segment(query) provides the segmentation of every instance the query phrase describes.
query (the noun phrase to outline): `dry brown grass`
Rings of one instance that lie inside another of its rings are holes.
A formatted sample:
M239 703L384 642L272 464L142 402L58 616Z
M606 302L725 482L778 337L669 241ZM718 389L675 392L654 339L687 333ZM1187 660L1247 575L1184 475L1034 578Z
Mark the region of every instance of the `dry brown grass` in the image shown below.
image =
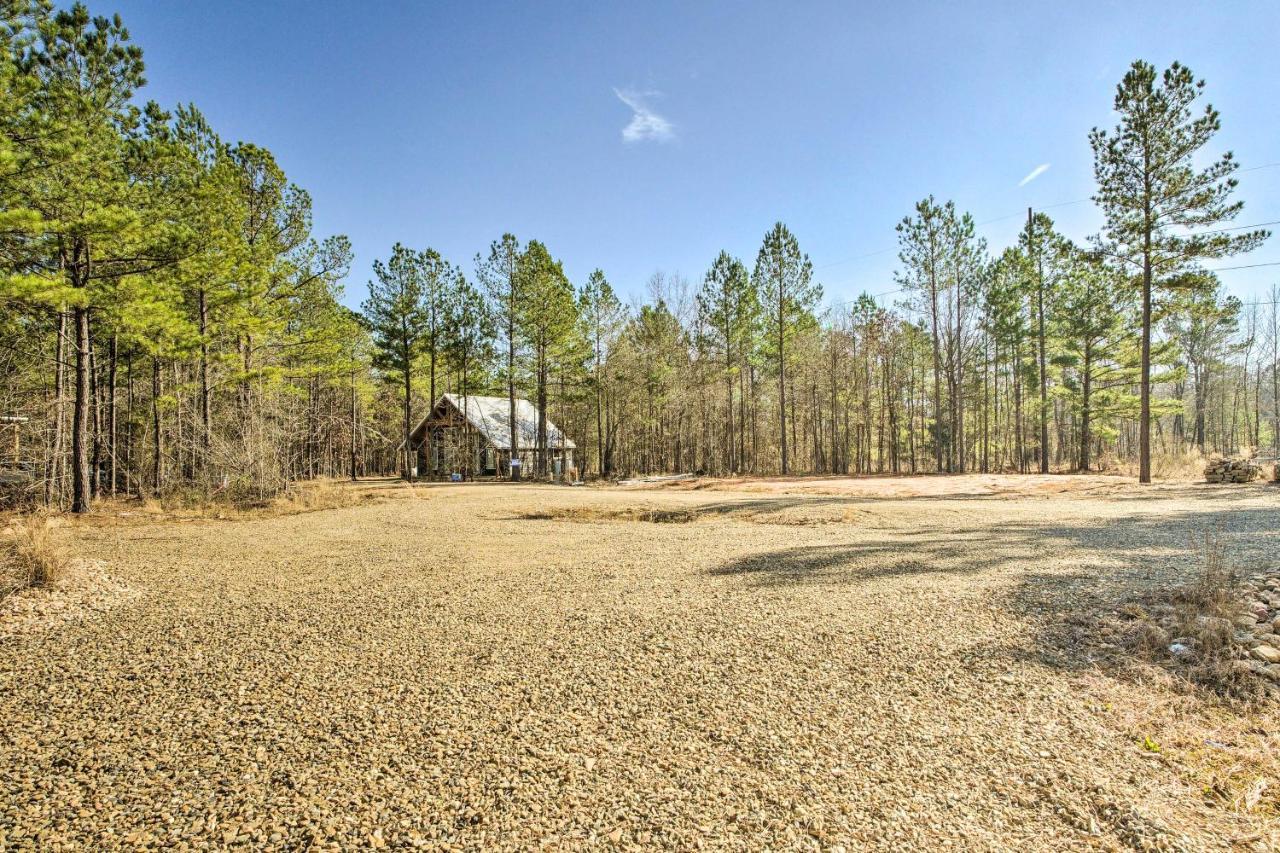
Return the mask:
M657 509L627 506L614 507L576 506L562 506L521 513L518 517L524 520L558 520L580 522L619 521L632 521L656 523L686 523L694 521L697 517L696 513L687 510Z
M1118 682L1093 679L1090 686L1115 725L1144 753L1157 753L1208 805L1237 813L1259 828L1258 834L1238 837L1236 842L1277 841L1275 819L1280 816L1280 732L1273 726L1261 725L1258 706L1228 701L1198 693L1180 693L1174 680L1167 676L1153 678L1148 691L1136 691L1121 687Z
M119 518L140 516L152 520L161 518L179 521L226 520L274 517L321 510L345 508L394 496L417 496L411 487L378 488L365 484L325 479L294 483L276 496L261 498L249 495L193 491L177 492L137 499L103 499L95 505L95 516Z
M41 514L31 514L17 519L12 526L11 541L7 543L10 583L12 588L45 587L55 584L66 574L68 558L64 550L56 544L51 533L54 522L48 516Z
M1189 450L1184 452L1152 453L1152 477L1157 480L1183 482L1191 481L1198 482L1203 480L1204 467L1208 459L1196 450ZM1137 474L1136 462L1132 473Z
M1208 530L1189 543L1188 554L1199 563L1189 582L1121 607L1120 614L1127 623L1126 633L1129 645L1145 660L1165 667L1174 675L1219 696L1241 699L1261 698L1263 683L1241 663L1234 638L1236 630L1233 620L1242 608L1240 578L1226 555L1226 546L1220 530ZM1173 642L1187 647L1175 655Z
M368 492L330 480L317 480L293 484L267 506L270 514L287 514L348 507L364 502L370 497Z

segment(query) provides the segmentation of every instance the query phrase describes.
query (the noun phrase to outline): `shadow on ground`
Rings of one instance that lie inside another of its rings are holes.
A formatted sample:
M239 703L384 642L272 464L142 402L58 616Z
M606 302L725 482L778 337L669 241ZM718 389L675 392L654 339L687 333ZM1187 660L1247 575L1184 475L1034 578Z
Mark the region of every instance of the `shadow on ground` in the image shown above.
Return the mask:
M1127 602L1147 600L1193 581L1204 567L1201 546L1205 533L1215 533L1226 546L1227 558L1241 578L1274 566L1280 549L1280 512L1268 508L1229 506L1200 511L1142 512L1105 520L1070 523L993 522L991 526L969 526L936 531L876 531L876 541L842 544L797 546L735 558L709 569L709 575L741 581L745 589L860 585L888 578L947 576L1006 579L996 601L1028 624L1033 638L1027 647L987 649L991 657L1032 659L1059 669L1093 668L1105 662L1089 633L1099 620L1114 616ZM1050 557L1056 569L1042 570Z

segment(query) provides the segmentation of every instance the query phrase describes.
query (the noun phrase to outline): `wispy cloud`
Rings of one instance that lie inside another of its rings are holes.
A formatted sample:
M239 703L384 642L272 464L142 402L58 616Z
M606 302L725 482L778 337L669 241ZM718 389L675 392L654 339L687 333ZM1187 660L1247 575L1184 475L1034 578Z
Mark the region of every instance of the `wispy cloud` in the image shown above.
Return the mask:
M1035 180L1049 169L1051 164L1045 163L1037 166L1020 181L1018 185L1020 187L1024 186Z
M631 143L650 141L665 142L674 139L675 133L674 125L667 119L654 111L649 103L653 98L660 97L660 93L655 91L640 91L614 88L615 96L632 110L633 114L631 120L621 131L624 142Z

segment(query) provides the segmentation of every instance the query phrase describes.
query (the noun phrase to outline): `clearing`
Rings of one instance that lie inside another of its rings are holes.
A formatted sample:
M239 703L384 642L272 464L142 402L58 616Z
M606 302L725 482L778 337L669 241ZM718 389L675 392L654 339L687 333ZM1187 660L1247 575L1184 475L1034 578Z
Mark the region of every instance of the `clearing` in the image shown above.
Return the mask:
M1241 574L1274 567L1280 547L1277 489L1268 486L1136 485L1117 477L959 477L699 482L627 488L481 484L383 488L375 503L278 517L173 520L103 515L57 528L62 543L128 594L76 617L0 630L0 849L185 845L515 848L605 845L763 849L1128 849L1267 848L1276 843L1278 721L1274 705L1230 706L1122 654L1093 628L1095 616L1197 573L1196 536L1217 529Z

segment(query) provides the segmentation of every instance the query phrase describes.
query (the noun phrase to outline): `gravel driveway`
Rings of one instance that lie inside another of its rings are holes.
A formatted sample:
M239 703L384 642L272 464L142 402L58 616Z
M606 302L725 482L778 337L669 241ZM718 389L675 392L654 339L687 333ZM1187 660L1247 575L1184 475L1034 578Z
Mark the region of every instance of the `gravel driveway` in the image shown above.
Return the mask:
M103 518L61 529L66 543L133 591L113 609L46 630L0 637L0 848L443 847L474 849L589 846L760 849L1193 849L1274 841L1266 818L1213 804L1163 756L1150 754L1116 720L1116 706L1152 701L1152 686L1094 664L1089 649L1060 639L1077 610L1113 604L1195 570L1187 548L1196 531L1218 527L1243 571L1273 564L1280 549L1280 501L1274 488L1191 486L1005 495L962 489L939 495L612 489L474 484L388 490L380 503L276 518L174 522Z

